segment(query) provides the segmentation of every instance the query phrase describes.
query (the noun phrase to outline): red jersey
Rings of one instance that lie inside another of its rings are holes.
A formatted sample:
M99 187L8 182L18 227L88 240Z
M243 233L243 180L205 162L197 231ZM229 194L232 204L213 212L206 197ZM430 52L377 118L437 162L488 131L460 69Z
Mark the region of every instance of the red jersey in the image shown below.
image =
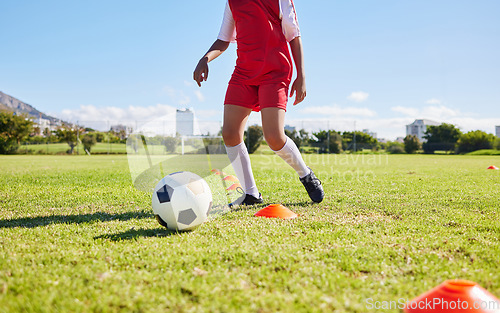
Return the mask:
M284 83L287 87L291 80L293 68L288 46L283 31L280 16L280 9L279 0L229 0L229 5L235 22L237 49L237 57L236 66L229 83L251 85L258 85L278 83Z

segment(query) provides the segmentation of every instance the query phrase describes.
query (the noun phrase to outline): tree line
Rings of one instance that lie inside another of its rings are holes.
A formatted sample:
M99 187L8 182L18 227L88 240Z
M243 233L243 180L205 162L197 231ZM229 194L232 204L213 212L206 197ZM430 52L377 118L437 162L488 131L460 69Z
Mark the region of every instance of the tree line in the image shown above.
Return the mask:
M33 121L25 115L19 115L9 112L0 112L0 154L17 154L21 143L37 144L52 143L67 143L69 147L68 154L73 154L75 147L80 143L86 151L90 152L92 148L97 142L116 143L126 143L125 132L100 132L90 128L85 128L75 125L62 125L52 132L47 129L42 131L43 135L38 135L41 131L35 127Z
M394 154L404 153L413 154L419 152L430 154L440 151L447 153L455 153L459 154L471 152L483 149L495 149L500 150L500 139L492 135L480 130L470 131L466 133L462 133L459 128L452 124L444 123L437 126L429 126L426 131L424 137L424 142L421 142L417 136L413 135L407 135L402 142L392 141L382 143L370 135L366 133L358 131L348 131L342 132L331 130L325 130L309 133L302 129L298 131L295 130L291 131L285 130L286 135L293 140L299 149L303 152L331 153L354 152L368 149L374 151L384 150L389 153ZM245 142L250 153L254 153L263 141L263 134L261 126L251 126L245 133Z
M466 153L482 149L500 149L500 139L491 134L478 130L462 133L459 128L451 124L444 123L437 126L428 126L422 143L416 136L409 135L405 137L403 142L392 141L383 143L366 133L359 131L343 131L325 130L309 133L303 129L296 131L285 130L286 135L293 140L299 149L304 153L332 153L355 152L365 150L379 151L384 150L389 153L434 153L439 150L448 153ZM99 142L114 143L127 143L125 131L116 132L112 131L100 132L90 128L85 128L75 125L64 125L59 127L54 131L43 130L43 136L39 135L41 130L35 128L33 121L26 116L14 114L10 112L0 112L0 154L16 154L22 142L35 144L65 142L69 145L68 153L72 155L75 147L80 143L89 154L94 145ZM263 141L263 132L260 126L254 125L245 130L244 139L250 153L255 153ZM148 138L148 142L165 146L166 153L175 153L180 141L179 135L171 137L159 136ZM139 139L130 138L128 143L135 151L138 146ZM189 141L185 143L199 149L204 149L197 140ZM205 145L216 146L221 144L208 138L203 140Z

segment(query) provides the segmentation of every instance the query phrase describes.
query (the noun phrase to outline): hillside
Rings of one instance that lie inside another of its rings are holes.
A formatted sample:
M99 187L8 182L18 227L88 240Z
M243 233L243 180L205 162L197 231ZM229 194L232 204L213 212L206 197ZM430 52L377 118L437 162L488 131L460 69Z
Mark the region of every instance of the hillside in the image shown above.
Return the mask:
M53 123L56 123L61 121L60 119L50 116L38 110L32 106L17 99L0 91L0 111L5 110L13 112L16 112L20 114L26 114L34 118L39 118L41 113L42 118L49 120Z

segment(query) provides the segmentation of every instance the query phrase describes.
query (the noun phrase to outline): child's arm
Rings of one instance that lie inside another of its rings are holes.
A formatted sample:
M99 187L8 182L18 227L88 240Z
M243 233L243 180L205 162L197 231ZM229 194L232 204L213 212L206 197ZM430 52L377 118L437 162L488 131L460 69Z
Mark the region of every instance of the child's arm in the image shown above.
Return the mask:
M207 80L208 76L209 69L208 67L208 63L216 58L222 54L229 46L229 42L224 41L217 39L212 45L208 51L199 61L195 69L193 74L193 78L201 88L201 82Z
M292 54L297 72L297 76L291 87L290 96L291 98L295 92L296 97L294 102L294 106L295 105L303 101L306 96L305 72L303 60L303 52L301 39L300 35L289 42Z

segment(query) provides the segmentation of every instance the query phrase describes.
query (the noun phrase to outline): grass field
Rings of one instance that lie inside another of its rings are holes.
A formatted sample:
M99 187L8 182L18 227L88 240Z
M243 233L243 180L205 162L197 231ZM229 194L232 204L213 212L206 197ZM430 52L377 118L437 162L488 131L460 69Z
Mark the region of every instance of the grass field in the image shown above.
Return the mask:
M48 144L28 144L30 145L22 144L19 150L19 153L40 154L62 154L66 153L69 149L69 145L66 143L52 143ZM96 145L92 147L91 152L99 154L108 154L106 153L115 154L127 154L126 144L120 143L96 143ZM74 154L87 155L82 145L78 145L80 146L74 148Z
M258 208L234 211L209 221L193 232L172 233L159 226L151 213L150 195L133 189L129 176L126 156L0 156L0 312L344 312L399 312L399 310L375 310L368 307L369 301L395 301L412 298L448 279L457 278L473 280L500 298L499 256L500 252L500 171L486 170L489 165L500 165L500 156L368 155L306 155L307 160L325 185L326 199L319 205L311 204L294 173L277 157L270 155L252 156L257 183L267 203L282 203L300 215L297 219L289 221L252 217Z
M69 149L69 145L66 143L50 143L48 144L22 144L19 149L18 153L21 154L66 154ZM91 154L127 154L127 145L124 143L107 143L101 142L95 144L91 149ZM165 146L161 145L150 145L148 147L150 153L163 155L166 154ZM87 153L84 149L83 145L80 144L75 147L73 153L79 155L87 155ZM187 153L196 149L191 146L187 145L185 147L185 152ZM177 153L181 153L182 150L180 144L177 148Z

